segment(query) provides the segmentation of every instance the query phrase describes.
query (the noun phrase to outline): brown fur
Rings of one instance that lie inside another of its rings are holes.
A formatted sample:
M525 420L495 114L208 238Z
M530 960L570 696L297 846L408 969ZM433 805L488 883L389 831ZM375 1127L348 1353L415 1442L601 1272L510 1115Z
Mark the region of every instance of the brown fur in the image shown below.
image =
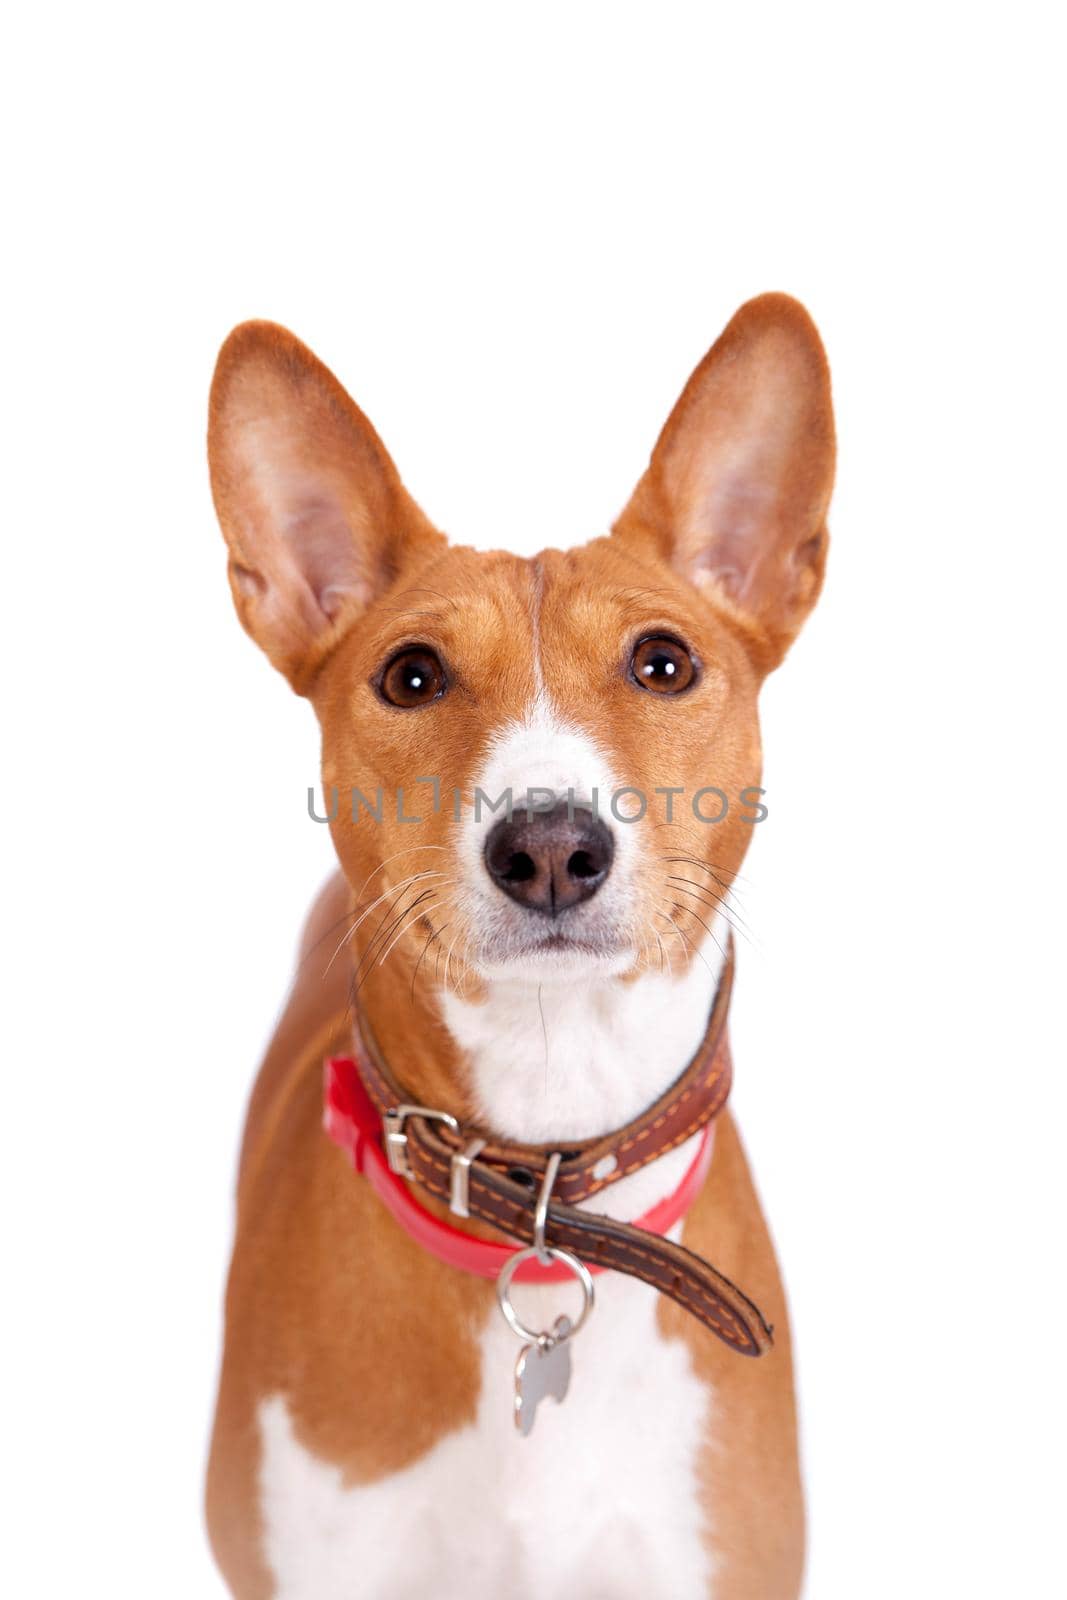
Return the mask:
M449 806L433 816L413 780L431 770L469 795L492 733L524 711L533 696L535 646L553 705L609 748L621 782L640 788L717 785L733 797L760 781L757 691L813 605L823 576L833 445L826 363L806 313L781 296L746 306L693 376L611 538L529 560L448 547L409 499L376 434L331 375L285 331L257 323L236 331L223 351L212 395L210 450L216 502L230 549L231 582L241 620L316 710L322 729L324 787L343 796L332 830L344 877L328 886L309 922L298 980L252 1096L241 1166L236 1241L227 1299L227 1336L208 1482L208 1523L219 1563L239 1600L271 1594L259 1547L255 1407L266 1393L285 1392L301 1442L356 1484L396 1471L474 1415L479 1381L472 1333L489 1313L493 1287L430 1259L401 1231L321 1132L321 1059L346 1044L346 1011L354 984L387 1058L413 1097L471 1118L465 1070L436 1008L439 984L476 986L465 964L479 937L451 892L453 829ZM689 1343L697 1371L715 1386L715 1433L703 1466L716 1525L717 1600L786 1600L798 1591L803 1535L788 1329L777 1266L737 1135L724 1115L710 1177L685 1226L684 1240L750 1291L778 1329L774 1355L756 1363L738 1359L665 1302L661 1327ZM659 943L634 952L633 973L663 960L663 939L674 939L674 962L690 960L752 836L738 806L714 829L667 813L664 797L650 804L639 900ZM449 667L449 693L412 713L384 704L374 687L379 668L399 646L429 644ZM633 643L657 632L684 638L700 664L699 684L674 698L644 693L626 674ZM416 831L388 812L381 827L351 822L345 802L353 787L370 797L379 786L427 817ZM334 948L380 895L335 961Z

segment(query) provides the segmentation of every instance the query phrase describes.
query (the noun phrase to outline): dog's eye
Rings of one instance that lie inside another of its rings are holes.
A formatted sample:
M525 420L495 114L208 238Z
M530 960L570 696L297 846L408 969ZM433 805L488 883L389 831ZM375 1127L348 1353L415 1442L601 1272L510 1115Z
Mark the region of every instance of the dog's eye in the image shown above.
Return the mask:
M381 676L379 687L382 697L392 705L405 709L417 707L428 703L442 694L446 686L444 671L438 657L427 648L413 647L401 651L390 660Z
M695 663L688 650L679 641L666 637L653 637L642 640L635 648L631 662L631 673L637 683L642 687L658 694L671 694L680 692L690 686L696 675Z

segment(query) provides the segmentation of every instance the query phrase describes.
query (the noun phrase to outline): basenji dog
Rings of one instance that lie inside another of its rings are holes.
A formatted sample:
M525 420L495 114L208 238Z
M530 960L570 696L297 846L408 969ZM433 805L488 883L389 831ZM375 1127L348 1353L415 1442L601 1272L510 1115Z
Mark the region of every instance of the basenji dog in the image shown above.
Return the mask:
M801 1586L804 1524L787 1313L775 1255L725 1097L731 1075L726 1036L737 874L761 812L760 682L782 659L822 587L835 450L828 365L809 315L790 297L767 294L744 305L693 373L611 535L528 559L450 545L409 496L374 429L331 373L288 331L262 321L238 326L221 350L210 399L210 472L239 619L322 724L322 787L308 803L329 822L341 867L310 913L294 987L252 1093L241 1157L225 1343L207 1486L208 1530L225 1579L239 1600L343 1600L424 1595L789 1600Z

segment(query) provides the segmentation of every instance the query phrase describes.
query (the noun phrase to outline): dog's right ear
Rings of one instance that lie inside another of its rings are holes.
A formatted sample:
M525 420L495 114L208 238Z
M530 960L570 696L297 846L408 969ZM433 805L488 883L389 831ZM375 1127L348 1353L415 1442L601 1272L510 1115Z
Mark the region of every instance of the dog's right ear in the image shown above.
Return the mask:
M213 498L229 551L229 577L236 607L243 625L297 691L305 693L322 662L360 611L389 585L416 543L444 542L405 491L395 467L372 426L331 373L288 330L268 322L248 322L234 329L220 351L211 391L208 443Z

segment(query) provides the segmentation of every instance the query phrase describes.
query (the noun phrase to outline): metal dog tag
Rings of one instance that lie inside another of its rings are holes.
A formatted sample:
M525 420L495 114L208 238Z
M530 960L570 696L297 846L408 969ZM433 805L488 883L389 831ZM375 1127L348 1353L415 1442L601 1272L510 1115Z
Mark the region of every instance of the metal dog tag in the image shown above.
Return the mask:
M571 1373L571 1361L569 1339L572 1328L570 1319L562 1315L556 1320L551 1333L541 1334L536 1341L524 1345L517 1359L515 1373L514 1420L521 1435L528 1436L533 1428L538 1404L547 1394L561 1404L568 1391Z
M547 1393L561 1403L568 1391L571 1370L569 1340L580 1331L594 1306L595 1292L593 1280L587 1267L571 1253L554 1246L536 1244L518 1251L507 1260L497 1279L497 1297L506 1322L524 1343L516 1364L513 1414L516 1427L524 1437L532 1431L538 1403ZM509 1290L513 1276L524 1263L534 1258L543 1264L561 1263L576 1277L583 1291L583 1306L575 1322L563 1315L557 1318L551 1332L539 1332L522 1321L511 1302Z

